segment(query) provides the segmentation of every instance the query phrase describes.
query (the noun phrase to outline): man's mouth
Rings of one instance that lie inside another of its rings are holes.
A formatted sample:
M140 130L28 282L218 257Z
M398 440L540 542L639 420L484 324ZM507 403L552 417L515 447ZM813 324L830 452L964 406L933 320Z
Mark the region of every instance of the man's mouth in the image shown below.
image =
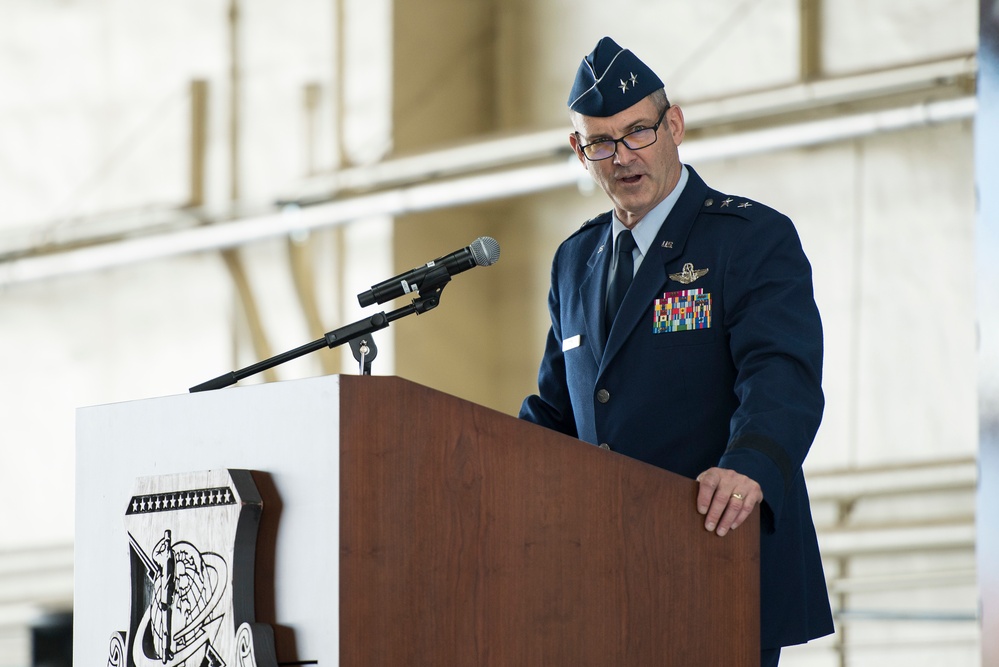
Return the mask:
M620 177L621 178L617 179L624 183L629 184L636 184L641 180L642 176L640 173L636 175L632 175Z

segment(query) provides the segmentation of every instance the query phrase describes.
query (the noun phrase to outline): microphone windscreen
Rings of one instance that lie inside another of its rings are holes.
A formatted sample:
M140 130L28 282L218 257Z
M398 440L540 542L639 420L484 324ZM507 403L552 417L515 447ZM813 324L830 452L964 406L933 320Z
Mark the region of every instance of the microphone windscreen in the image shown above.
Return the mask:
M477 266L488 266L493 264L499 259L500 253L500 247L497 241L490 237L479 237L469 245L473 258Z

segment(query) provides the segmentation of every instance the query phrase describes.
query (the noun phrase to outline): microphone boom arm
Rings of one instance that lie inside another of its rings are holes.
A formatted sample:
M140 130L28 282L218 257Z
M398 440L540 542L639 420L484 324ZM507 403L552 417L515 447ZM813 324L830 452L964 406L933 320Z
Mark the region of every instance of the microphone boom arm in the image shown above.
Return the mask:
M360 337L388 327L390 323L414 313L419 315L431 310L439 305L441 293L451 278L445 266L439 266L428 272L417 297L409 304L386 314L384 311L326 333L322 338L236 371L232 371L190 388L189 393L225 388L241 380L286 362L327 347L332 348L342 345Z

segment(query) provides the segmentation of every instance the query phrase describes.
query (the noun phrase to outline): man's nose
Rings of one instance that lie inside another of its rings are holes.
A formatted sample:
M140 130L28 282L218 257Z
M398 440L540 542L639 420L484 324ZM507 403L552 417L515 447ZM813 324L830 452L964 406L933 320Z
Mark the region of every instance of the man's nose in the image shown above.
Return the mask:
M613 159L615 164L623 165L627 165L633 162L636 158L636 151L629 148L623 142L619 142L616 147L615 155Z

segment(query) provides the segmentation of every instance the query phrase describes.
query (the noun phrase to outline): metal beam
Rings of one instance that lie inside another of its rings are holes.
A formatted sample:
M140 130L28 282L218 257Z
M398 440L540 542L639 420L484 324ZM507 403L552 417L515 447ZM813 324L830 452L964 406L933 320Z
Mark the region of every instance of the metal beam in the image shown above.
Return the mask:
M393 216L484 202L542 192L591 182L575 158L562 158L535 165L496 172L434 181L368 194L364 194L307 207L287 206L276 212L225 222L119 240L83 248L0 261L0 287L52 278L190 253L223 249L287 235L291 232L334 227L360 218L381 215ZM976 103L974 96L955 99L813 121L684 142L680 157L693 164L766 152L809 147L861 138L881 133L973 119ZM226 211L208 218L225 219Z
M876 105L882 109L897 108L911 103L890 102L895 97L916 95L926 102L968 96L973 91L977 65L973 54L967 54L941 60L809 82L749 93L687 103L678 101L683 109L688 133L694 134L721 126L745 125L728 133L757 129L766 124L781 126L814 119L816 114L823 113L841 116L852 106ZM309 203L326 200L345 192L356 192L396 186L551 157L556 154L571 154L568 147L569 127L484 140L411 156L391 159L374 165L341 169L305 179L282 197L283 201Z
M803 81L813 81L819 78L823 72L822 53L822 0L799 0L799 40L800 74Z

